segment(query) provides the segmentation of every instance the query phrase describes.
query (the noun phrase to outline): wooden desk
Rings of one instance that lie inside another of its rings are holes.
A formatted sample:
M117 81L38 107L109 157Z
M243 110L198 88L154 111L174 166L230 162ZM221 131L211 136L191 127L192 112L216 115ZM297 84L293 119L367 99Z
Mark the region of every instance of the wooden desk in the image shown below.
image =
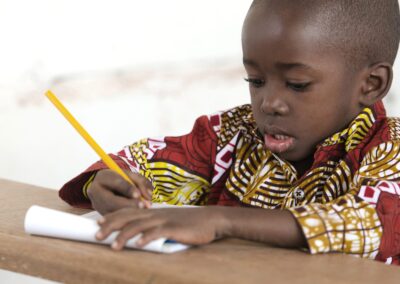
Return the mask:
M35 204L78 214L83 214L87 211L72 208L58 199L57 192L34 186L0 179L0 268L62 282L93 283L236 283L394 283L400 282L400 267L388 266L374 261L336 254L314 256L295 250L279 249L256 243L238 240L224 240L205 246L194 248L175 254L167 255L131 250L115 252L106 246L25 235L23 227L24 214L31 205Z

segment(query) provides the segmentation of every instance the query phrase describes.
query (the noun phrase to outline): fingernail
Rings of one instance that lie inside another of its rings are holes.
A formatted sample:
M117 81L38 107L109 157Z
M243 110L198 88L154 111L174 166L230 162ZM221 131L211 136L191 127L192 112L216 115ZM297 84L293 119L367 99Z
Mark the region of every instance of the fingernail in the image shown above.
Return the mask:
M143 243L143 239L141 238L136 241L136 245L141 246Z
M144 205L142 201L139 201L138 203L138 207L141 209L145 208L144 207Z
M103 217L102 217L97 220L98 224L103 224L105 222L105 218Z
M134 190L132 195L134 199L141 197L140 196L139 192L135 191Z
M103 235L100 231L96 233L96 238L100 239L104 236Z
M118 250L118 242L116 241L114 241L111 246L111 248L116 250L117 248Z

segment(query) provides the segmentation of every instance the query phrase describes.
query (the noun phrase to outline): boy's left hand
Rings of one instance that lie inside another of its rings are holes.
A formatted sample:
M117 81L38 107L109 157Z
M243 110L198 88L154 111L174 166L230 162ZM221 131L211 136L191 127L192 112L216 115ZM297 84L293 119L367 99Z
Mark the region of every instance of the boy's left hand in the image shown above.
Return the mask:
M134 208L124 208L104 216L99 220L100 230L96 235L97 240L101 240L105 239L114 231L121 230L111 247L116 250L121 250L129 239L142 232L142 236L136 243L140 248L152 241L162 237L186 244L198 245L205 244L222 237L223 233L227 225L227 220L224 216L224 207L213 207L189 208L170 208L160 209L142 210Z

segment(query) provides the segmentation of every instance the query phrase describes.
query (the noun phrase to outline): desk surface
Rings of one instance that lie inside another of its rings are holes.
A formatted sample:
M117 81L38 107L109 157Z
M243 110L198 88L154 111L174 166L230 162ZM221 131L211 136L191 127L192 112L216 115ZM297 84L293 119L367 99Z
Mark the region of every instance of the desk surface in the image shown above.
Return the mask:
M23 224L24 216L28 208L34 204L78 214L86 213L85 210L72 208L58 199L56 191L6 180L0 180L0 268L62 282L109 283L246 283L367 283L399 283L400 275L400 268L386 265L373 261L339 254L317 255L313 256L300 251L275 248L257 243L238 240L224 240L171 255L165 255L133 250L126 250L116 253L106 246L33 236L24 233Z

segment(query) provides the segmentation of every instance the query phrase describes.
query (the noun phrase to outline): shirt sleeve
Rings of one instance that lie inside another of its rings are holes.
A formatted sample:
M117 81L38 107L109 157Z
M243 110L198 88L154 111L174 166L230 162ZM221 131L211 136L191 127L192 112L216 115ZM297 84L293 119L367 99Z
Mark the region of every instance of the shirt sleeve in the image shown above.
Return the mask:
M166 202L172 204L194 204L199 205L205 203L210 186L217 147L217 137L207 116L202 116L196 120L194 127L189 134L176 137L166 137L158 139L143 139L131 145L125 147L117 153L110 155L122 169L141 174L151 182L154 188L152 202ZM102 161L98 161L82 173L65 184L59 191L59 197L74 207L91 208L90 200L86 196L85 192L96 172L107 167Z
M354 177L352 185L348 193L326 204L311 204L289 209L297 220L306 238L311 253L340 252L364 257L373 258L390 263L399 263L400 255L400 143L387 142L379 145L366 154L358 171Z

